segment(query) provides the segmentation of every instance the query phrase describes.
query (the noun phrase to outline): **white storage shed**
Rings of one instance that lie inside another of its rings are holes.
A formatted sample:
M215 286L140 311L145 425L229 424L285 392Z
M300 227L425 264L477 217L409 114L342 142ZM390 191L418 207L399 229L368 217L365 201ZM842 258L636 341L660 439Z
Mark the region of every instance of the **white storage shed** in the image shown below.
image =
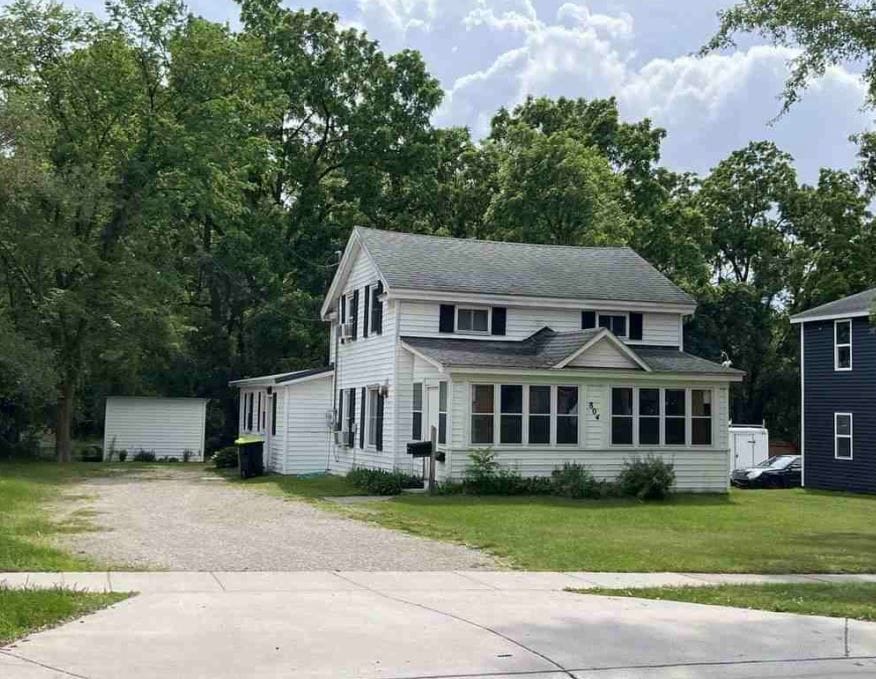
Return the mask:
M752 467L769 458L769 432L765 426L751 425L738 425L730 424L730 437L731 454L730 458L731 470Z
M139 451L151 452L158 458L166 457L199 461L204 460L206 413L207 399L197 398L131 397L113 396L107 398L104 429L104 456L108 457L111 451L127 450L129 462Z

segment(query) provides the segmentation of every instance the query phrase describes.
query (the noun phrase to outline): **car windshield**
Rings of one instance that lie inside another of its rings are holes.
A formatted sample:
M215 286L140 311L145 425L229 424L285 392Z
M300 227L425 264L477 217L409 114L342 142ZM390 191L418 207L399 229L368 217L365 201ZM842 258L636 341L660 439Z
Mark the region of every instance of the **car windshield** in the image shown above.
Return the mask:
M756 465L757 468L783 469L787 467L795 461L796 456L780 456L772 457Z

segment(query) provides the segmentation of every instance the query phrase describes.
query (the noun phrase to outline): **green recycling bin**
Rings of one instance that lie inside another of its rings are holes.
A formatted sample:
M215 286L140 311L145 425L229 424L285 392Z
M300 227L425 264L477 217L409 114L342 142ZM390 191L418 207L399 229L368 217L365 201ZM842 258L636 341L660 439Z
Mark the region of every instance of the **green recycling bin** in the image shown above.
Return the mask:
M238 452L239 470L241 478L245 479L264 474L264 462L263 458L264 438L252 435L238 437L234 444L238 447Z

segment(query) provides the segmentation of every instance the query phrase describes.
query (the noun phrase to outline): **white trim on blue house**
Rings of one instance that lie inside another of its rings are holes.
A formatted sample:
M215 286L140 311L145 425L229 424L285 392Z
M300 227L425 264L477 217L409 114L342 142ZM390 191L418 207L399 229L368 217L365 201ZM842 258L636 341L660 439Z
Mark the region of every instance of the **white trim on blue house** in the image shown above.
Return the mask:
M854 326L851 318L834 319L834 334L833 341L834 363L834 370L840 372L851 372L853 369L853 332ZM849 338L848 343L838 344L838 329L839 325L847 322L849 329ZM841 367L839 360L839 348L849 347L849 363L848 367Z
M853 422L853 413L847 412L834 412L834 445L835 459L847 461L854 459L853 442L854 425ZM838 442L840 438L848 438L849 442L849 457L842 457L838 455ZM838 428L837 423L840 416L847 416L849 419L849 434L847 435L838 433Z

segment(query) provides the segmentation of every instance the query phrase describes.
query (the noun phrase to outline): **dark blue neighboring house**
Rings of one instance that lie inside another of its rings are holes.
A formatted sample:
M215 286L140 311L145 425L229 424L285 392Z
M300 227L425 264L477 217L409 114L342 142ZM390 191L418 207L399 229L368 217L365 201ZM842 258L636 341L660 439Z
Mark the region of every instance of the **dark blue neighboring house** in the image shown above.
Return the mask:
M803 455L803 486L810 488L876 493L876 326L871 321L871 314L876 303L876 288L868 290L809 310L792 317L791 322L801 326L801 447Z

